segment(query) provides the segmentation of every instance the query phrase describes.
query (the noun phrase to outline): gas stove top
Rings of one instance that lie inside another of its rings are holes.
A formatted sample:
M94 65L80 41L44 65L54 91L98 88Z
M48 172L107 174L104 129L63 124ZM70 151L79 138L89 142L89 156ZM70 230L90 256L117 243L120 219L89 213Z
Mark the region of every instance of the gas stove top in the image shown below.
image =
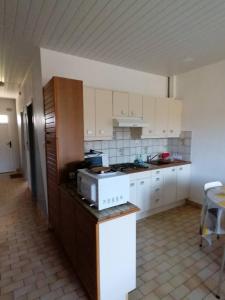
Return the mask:
M128 163L122 163L120 164L115 164L111 165L111 170L115 171L119 171L121 172L125 171L129 169L145 169L149 167L148 165L143 163L144 164Z

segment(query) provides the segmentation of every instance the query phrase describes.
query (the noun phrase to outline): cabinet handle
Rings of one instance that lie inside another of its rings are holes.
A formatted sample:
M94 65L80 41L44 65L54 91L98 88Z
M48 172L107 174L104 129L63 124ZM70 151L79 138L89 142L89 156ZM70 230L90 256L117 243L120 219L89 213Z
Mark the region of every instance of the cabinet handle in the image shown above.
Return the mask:
M157 192L161 189L159 188L157 188L156 187L155 192Z
M172 172L176 171L174 170L176 169L172 169Z
M159 172L161 171L156 171L157 174L161 173Z
M166 130L161 131L164 133L166 133Z
M156 201L154 202L159 202L161 200L158 198L154 200Z
M91 130L87 130L87 134L89 135L93 133L92 132Z
M152 133L152 130L149 130L149 133Z
M156 178L156 181L159 181L160 179L161 178Z
M104 134L104 130L99 130L100 135L101 134Z
M175 130L170 130L171 133L175 132L173 131Z
M132 183L131 182L130 186L134 186L136 184Z
M144 183L144 181L141 181L140 184L143 185Z
M182 166L181 168L180 166L179 170L183 170Z

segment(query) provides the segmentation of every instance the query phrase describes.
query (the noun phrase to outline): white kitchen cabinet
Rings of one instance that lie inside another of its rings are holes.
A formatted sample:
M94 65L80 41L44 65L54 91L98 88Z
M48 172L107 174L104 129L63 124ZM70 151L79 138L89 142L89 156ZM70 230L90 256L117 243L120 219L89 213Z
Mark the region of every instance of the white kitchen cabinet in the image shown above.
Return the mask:
M141 210L141 212L144 212L150 209L151 207L151 177L145 177L147 178L142 178L137 180L137 197L136 201L137 205Z
M168 118L169 106L169 102L168 98L165 98L161 99L161 98L156 100L155 109L155 133L156 137L160 138L167 137L168 133Z
M129 113L129 94L126 92L120 92L114 91L113 94L113 116L116 117L128 117Z
M109 90L97 89L89 87L84 87L83 107L84 109L84 140L105 140L112 139L113 135L112 114L112 91Z
M96 104L95 102L96 108L96 137L103 139L108 137L112 137L113 133L112 118L112 91L108 90L106 90L96 89L95 94L95 98Z
M131 93L129 95L129 116L132 117L137 117L141 118L143 114L142 109L142 95Z
M150 96L143 96L143 120L150 126L142 128L142 138L150 138L155 136L155 105L156 99Z
M169 204L175 202L176 202L177 190L177 168L175 167L164 168L164 183L163 192L164 202L165 204Z
M182 104L180 100L179 100L172 99L168 100L169 105L168 106L168 128L167 126L168 132L168 137L179 137L181 130L181 118L182 108Z
M83 92L83 98L84 118L84 136L85 140L91 139L95 137L95 89L90 87L84 87Z
M189 195L190 176L190 165L184 165L177 167L177 200L179 200L188 199Z

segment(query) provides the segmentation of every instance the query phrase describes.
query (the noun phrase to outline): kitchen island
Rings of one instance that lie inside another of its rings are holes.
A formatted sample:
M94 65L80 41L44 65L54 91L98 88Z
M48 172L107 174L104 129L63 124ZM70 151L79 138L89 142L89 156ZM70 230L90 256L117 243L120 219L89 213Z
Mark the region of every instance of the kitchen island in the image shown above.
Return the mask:
M128 292L136 288L136 214L139 210L134 204L128 203L100 211L90 206L77 194L75 185L71 184L65 184L60 186L60 207L59 211L60 225L57 234L64 248L74 267L76 272L88 294L90 299L97 300L123 300L127 299Z

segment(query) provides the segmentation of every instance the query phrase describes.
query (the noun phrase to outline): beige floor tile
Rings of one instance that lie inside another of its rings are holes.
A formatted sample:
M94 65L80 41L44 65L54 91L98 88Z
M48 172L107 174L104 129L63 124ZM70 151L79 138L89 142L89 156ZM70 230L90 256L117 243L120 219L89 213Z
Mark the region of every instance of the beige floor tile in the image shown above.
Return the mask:
M171 292L172 297L176 300L179 300L185 297L186 295L190 293L190 291L186 286L182 285L178 287Z
M162 298L166 296L173 291L174 287L173 289L173 286L168 283L166 283L162 285L157 288L154 292L158 297Z

